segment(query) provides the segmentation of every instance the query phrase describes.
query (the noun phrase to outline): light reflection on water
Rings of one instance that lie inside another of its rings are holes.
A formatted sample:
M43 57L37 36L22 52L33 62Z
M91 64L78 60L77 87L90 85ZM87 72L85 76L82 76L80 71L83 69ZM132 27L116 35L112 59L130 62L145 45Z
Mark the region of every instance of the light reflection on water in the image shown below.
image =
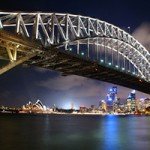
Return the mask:
M88 116L56 115L36 115L32 116L24 115L4 115L0 115L0 145L2 150L21 150L19 149L26 150L72 150L132 150L142 150L150 150L150 117L119 116Z

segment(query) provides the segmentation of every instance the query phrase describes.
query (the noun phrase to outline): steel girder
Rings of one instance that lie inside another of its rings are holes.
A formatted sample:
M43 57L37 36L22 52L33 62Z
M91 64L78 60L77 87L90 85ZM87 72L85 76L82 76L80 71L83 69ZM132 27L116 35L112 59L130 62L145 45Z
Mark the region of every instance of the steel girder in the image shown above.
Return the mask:
M37 40L41 41L42 45L46 47L51 47L49 46L54 45L57 47L64 45L67 47L72 43L76 43L77 45L82 44L83 39L91 39L98 38L105 39L105 43L103 42L98 42L97 45L101 45L108 48L118 52L120 54L132 64L138 71L138 75L145 79L146 81L150 81L150 55L149 51L144 48L136 39L129 34L123 30L109 23L94 18L77 15L57 13L47 13L37 12L33 13L15 12L0 12L1 27L5 29L10 28L19 34ZM91 43L94 44L96 43Z
M3 30L0 30L0 62L1 62L0 64L1 65L1 63L6 64L1 66L0 66L0 71L0 75L4 73L18 65L21 64L35 56L41 53L41 49L36 43L32 43L27 40L23 39L19 36L14 34L11 34Z

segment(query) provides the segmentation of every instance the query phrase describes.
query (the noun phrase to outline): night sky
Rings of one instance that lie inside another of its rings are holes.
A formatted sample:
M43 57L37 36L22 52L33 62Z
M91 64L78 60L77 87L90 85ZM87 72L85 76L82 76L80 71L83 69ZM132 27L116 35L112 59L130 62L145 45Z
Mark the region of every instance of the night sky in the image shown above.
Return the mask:
M52 106L54 104L59 107L65 107L70 108L72 102L76 108L81 105L88 106L92 104L98 105L98 104L101 99L105 99L107 91L113 85L111 84L73 75L65 77L60 75L60 73L45 69L34 67L19 66L0 76L0 105L20 106L28 102L29 100L34 102L39 99L48 106ZM0 0L0 10L7 11L35 11L54 12L67 13L78 14L82 15L89 16L100 19L113 24L127 31L127 27L130 26L131 30L130 32L145 46L149 49L150 41L150 0L144 0L143 1L137 0L102 0L104 1L98 0L45 0L23 0L25 1L17 0ZM128 95L131 90L123 87L118 86L119 97L125 99ZM146 97L150 97L150 96L143 93L137 92L137 97L139 98Z

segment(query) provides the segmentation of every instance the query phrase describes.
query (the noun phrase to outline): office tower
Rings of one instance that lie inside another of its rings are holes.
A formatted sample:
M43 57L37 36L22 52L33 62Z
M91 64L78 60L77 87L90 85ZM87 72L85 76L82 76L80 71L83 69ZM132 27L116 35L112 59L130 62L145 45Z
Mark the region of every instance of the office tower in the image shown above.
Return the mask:
M117 99L117 87L113 87L109 89L107 94L107 98L106 101L108 106L112 106L114 101L118 100Z
M136 109L136 94L135 90L132 90L127 99L127 103L129 107L129 111L135 111Z

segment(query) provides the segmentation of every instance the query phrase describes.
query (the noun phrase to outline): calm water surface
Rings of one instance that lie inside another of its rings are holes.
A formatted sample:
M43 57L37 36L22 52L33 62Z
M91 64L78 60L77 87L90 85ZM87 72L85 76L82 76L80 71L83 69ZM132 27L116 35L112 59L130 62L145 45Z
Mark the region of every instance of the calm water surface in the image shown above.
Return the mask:
M0 114L0 150L150 150L150 117L145 117L123 116L83 116L61 115L16 115Z

